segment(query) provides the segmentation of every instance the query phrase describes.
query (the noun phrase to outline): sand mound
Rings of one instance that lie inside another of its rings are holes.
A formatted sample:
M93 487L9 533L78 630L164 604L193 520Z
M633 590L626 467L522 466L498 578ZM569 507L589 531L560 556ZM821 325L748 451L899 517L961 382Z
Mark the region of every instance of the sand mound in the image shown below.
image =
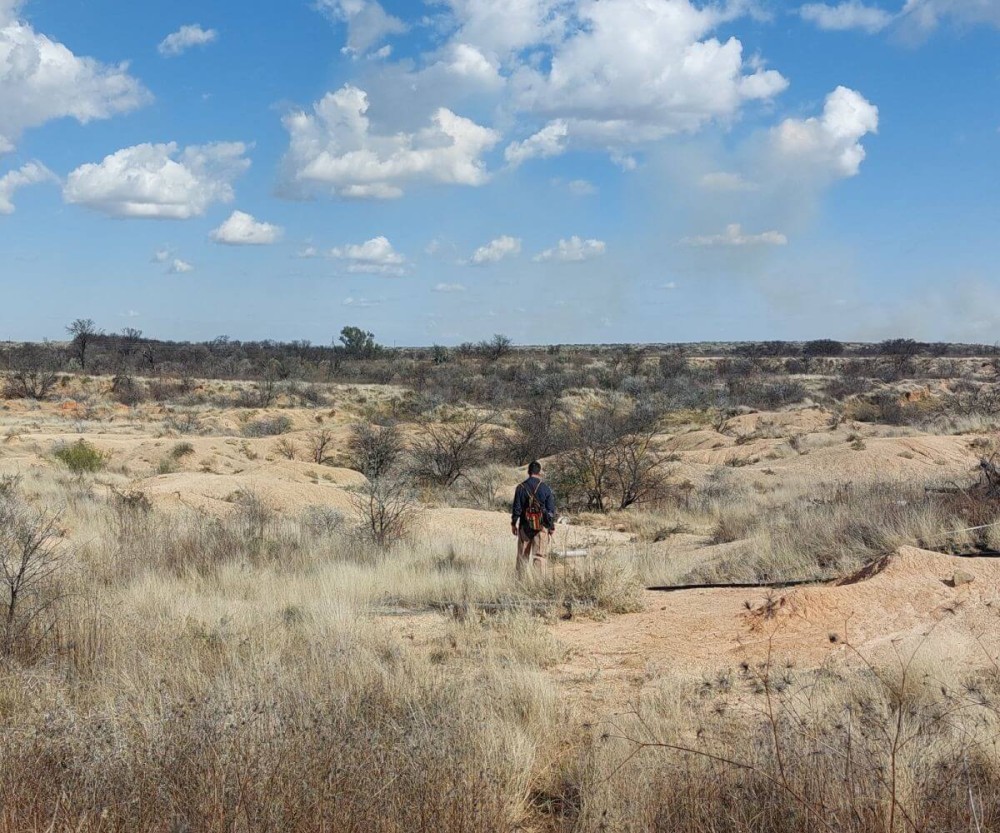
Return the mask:
M326 507L349 514L353 512L351 497L346 487L365 480L359 473L322 467L323 473L330 478L299 482L276 476L266 469L248 473L222 476L210 473L190 472L162 475L134 482L132 488L144 492L153 502L168 505L181 505L215 514L226 513L242 491L257 495L271 510L294 517L310 506Z
M737 436L744 436L756 434L767 436L789 436L794 434L813 433L828 430L830 425L830 413L817 407L797 410L784 412L761 412L740 415L727 420L722 426L722 433Z
M698 677L741 662L760 663L770 654L772 661L813 667L836 655L848 660L861 656L874 663L893 663L915 652L960 667L981 666L1000 651L1000 633L996 627L1000 559L961 559L906 546L876 568L845 582L779 591L755 590L697 590L671 594L647 592L644 611L603 622L571 621L554 625L555 635L570 648L572 658L557 671L562 680L581 697L619 701L632 698L659 672L670 672ZM954 588L950 582L956 570L968 571L975 580Z

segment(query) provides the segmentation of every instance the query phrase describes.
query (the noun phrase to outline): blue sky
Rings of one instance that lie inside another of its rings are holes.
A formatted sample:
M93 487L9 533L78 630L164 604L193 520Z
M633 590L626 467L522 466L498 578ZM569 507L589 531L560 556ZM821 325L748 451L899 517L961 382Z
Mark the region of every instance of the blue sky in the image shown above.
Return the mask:
M98 0L0 0L0 339L60 338L68 320L89 316L110 332L131 326L159 338L267 338L328 343L344 324L362 325L389 344L452 344L503 332L522 343L890 337L996 342L1000 319L1000 0L892 0L794 4L746 0L710 4L677 0L452 0L295 0L266 4Z

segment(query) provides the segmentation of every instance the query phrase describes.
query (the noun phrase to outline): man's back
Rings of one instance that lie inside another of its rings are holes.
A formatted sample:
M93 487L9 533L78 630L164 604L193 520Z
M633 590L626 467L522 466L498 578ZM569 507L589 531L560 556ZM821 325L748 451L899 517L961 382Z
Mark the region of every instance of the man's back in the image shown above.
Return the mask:
M524 522L525 514L533 505L535 500L542 511L543 523L544 527L552 532L555 528L556 509L554 493L551 488L538 476L529 476L527 480L518 485L516 489L512 509L512 523L531 535L535 535L535 530L528 529Z

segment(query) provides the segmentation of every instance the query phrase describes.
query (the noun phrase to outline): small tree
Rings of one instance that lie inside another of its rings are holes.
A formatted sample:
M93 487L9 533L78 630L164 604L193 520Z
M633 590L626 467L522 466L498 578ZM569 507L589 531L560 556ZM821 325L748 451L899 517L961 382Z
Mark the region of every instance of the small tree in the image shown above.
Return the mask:
M71 348L75 357L79 360L82 370L86 371L86 360L88 348L95 338L103 332L97 328L95 321L89 319L76 319L66 327L66 331L72 338Z
M53 347L46 345L26 345L18 350L10 359L11 372L4 386L4 396L8 398L43 400L47 397L58 380L57 369L59 365L59 356Z
M838 357L844 354L844 346L841 342L830 339L818 339L805 342L802 349L802 355L809 358L816 357Z
M360 519L360 530L363 537L381 549L388 548L403 538L407 533L414 516L416 503L411 487L401 478L389 474L371 479L353 492L352 501Z
M321 428L310 433L308 437L310 458L312 462L322 465L330 460L330 453L333 447L334 438L332 433L329 429Z
M511 449L515 462L522 464L549 456L565 449L566 435L562 403L559 395L547 394L526 397L523 409L515 414L513 418L516 438Z
M377 344L373 333L354 326L345 326L341 331L339 339L343 353L349 358L356 359L368 359L373 358L382 350L381 346Z
M478 346L478 350L488 361L495 362L507 355L513 350L513 340L504 334L495 334L491 339L480 342Z
M619 399L612 399L571 422L570 433L573 448L560 458L555 468L554 486L561 499L570 504L577 503L588 509L601 512L613 509L623 510L634 504L655 498L663 491L665 476L662 459L651 446L657 430L656 422L646 408L632 407Z
M368 423L357 423L352 427L348 445L351 460L350 465L370 479L378 478L388 474L395 467L404 448L404 441L401 433L396 425L378 426Z
M487 431L491 419L475 412L467 412L454 421L443 423L424 422L411 449L413 474L423 482L446 487L450 487L469 470L485 462Z
M58 537L58 517L31 509L13 490L6 490L0 496L0 583L3 623L2 641L0 648L3 656L8 658L19 652L33 636L42 637L38 632L40 625L57 600L52 583L61 563L61 557L55 543Z

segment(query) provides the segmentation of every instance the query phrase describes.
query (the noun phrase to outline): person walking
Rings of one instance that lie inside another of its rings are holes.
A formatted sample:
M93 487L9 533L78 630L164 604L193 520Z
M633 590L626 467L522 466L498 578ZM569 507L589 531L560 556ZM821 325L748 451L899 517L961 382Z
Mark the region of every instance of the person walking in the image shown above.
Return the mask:
M529 567L540 572L546 565L552 537L555 531L556 510L555 499L552 489L544 482L541 463L534 461L528 466L528 479L517 486L513 501L511 531L517 538L517 553L516 570L519 577L524 577Z

